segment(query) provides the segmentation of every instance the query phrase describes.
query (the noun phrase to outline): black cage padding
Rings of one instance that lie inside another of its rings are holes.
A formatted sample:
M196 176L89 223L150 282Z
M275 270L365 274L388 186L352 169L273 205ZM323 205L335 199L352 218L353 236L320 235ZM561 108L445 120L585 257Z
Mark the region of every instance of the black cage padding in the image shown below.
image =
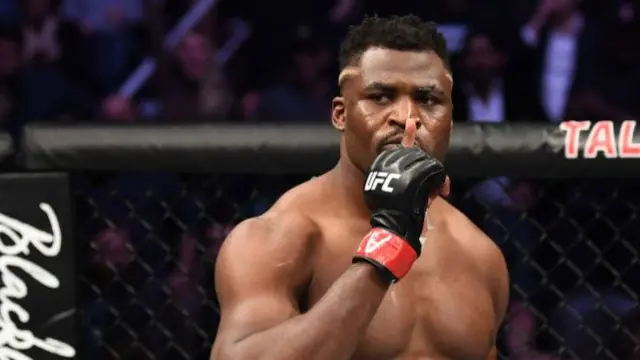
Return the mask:
M89 125L31 124L25 128L21 157L24 167L34 170L58 169L67 170L109 170L132 171L152 170L221 173L305 174L322 172L332 167L338 158L340 134L328 124L273 124L217 123L209 124L157 125L153 124L93 124ZM504 125L462 123L455 125L446 164L449 174L460 177L480 177L498 175L553 178L580 177L627 177L640 175L640 166L635 166L637 159L606 159L601 156L595 159L566 159L564 154L565 134L556 123L520 123ZM585 133L580 140L580 149L584 148Z

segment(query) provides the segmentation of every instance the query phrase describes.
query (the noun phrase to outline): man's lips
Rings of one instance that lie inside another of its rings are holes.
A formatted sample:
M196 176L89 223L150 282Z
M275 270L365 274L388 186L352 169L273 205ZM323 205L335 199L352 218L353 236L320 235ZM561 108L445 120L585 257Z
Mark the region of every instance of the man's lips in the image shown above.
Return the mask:
M382 146L386 146L397 145L401 144L402 141L404 136L401 134L400 134L384 139L382 142Z
M397 147L401 144L398 142L399 143L388 142L390 143L386 143L380 147L382 148L380 149L385 150L392 149Z
M383 150L394 148L401 145L403 140L404 136L396 136L384 141L380 147ZM413 146L418 146L417 142L414 140Z

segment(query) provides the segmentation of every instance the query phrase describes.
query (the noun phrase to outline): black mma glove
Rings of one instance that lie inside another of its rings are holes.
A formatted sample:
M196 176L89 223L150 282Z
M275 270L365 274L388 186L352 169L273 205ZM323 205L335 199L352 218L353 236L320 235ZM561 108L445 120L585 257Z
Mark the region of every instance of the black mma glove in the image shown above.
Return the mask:
M429 196L443 185L446 178L444 166L440 162L417 147L398 147L381 152L368 170L364 188L365 201L372 213L371 223L372 229L363 239L354 257L353 262L366 261L381 269L385 278L391 282L395 282L405 276L421 252L420 236L422 231Z

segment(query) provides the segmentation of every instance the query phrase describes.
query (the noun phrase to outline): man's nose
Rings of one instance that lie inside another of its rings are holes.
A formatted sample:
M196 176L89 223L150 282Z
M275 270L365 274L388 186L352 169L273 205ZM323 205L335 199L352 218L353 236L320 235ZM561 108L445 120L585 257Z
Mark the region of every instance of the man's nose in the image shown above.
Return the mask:
M389 124L393 126L404 128L408 119L413 119L416 124L416 130L421 127L422 123L419 111L417 108L415 103L410 99L399 99L394 105L394 107L388 119Z

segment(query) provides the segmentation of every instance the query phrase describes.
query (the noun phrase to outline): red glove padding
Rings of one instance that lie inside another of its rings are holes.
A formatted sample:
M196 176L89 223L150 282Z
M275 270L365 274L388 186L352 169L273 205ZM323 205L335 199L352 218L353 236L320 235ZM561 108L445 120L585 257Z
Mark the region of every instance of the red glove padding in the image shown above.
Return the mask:
M394 282L402 278L406 275L417 258L417 253L407 241L395 234L383 228L373 228L363 239L358 248L354 256L354 262L365 261L385 270L390 281Z

